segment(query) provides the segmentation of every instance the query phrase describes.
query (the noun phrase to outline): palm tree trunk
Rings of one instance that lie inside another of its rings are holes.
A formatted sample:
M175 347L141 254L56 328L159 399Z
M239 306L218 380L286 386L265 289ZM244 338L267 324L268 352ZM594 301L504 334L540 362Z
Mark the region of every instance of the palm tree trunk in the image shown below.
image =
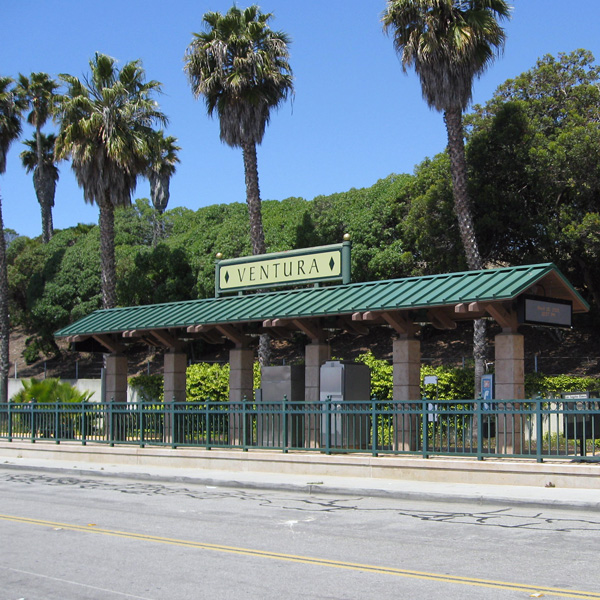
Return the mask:
M53 226L52 207L53 206L46 202L41 207L43 229L42 233L44 244L50 241L53 235Z
M464 144L462 120L462 112L460 107L446 110L444 116L448 137L448 150L450 155L454 202L454 207L458 222L461 238L469 269L474 270L482 269L483 265L476 238L467 186L467 169ZM475 386L474 393L477 398L481 389L481 378L484 372L484 363L486 351L486 322L482 319L477 319L474 323L473 352L475 367Z
M252 142L243 142L242 146L244 165L247 200L250 224L250 235L253 255L264 254L266 250L264 238L261 210L261 204L258 175L256 145Z
M102 200L99 204L100 247L101 257L101 280L102 286L103 308L112 308L116 307L116 273L114 243L114 206L108 197Z
M10 364L9 361L9 340L10 333L9 322L8 299L8 285L6 255L6 246L4 234L4 227L2 213L2 203L0 194L0 402L7 402L8 398L8 373Z
M42 146L41 130L38 123L36 127L36 147L37 161L34 173L34 186L41 206L42 218L42 242L45 244L49 242L53 234L51 206L47 204L48 200L45 195L47 184L45 180L46 171L44 161Z
M467 260L469 270L478 270L483 268L482 262L475 234L467 186L467 169L464 144L461 109L448 109L444 114L448 137L448 148L450 157L455 211L458 221L460 234Z
M250 235L253 255L264 254L266 250L262 220L261 204L258 175L256 145L252 142L243 142L242 146L245 176L247 200L250 224ZM270 364L271 358L270 337L266 333L261 335L259 339L258 355L260 366L266 366Z
M45 244L49 242L53 235L52 207L54 202L56 183L49 175L47 171L43 171L36 165L33 178L34 180L34 186L41 209L42 227L42 242Z

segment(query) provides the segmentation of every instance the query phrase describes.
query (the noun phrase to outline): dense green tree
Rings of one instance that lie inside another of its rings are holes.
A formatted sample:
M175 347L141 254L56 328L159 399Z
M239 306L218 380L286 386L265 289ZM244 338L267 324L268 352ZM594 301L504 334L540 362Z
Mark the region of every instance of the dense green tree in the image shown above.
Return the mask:
M583 290L595 306L600 306L600 266L598 260L598 223L600 215L600 70L589 51L579 50L556 57L546 56L539 60L534 68L503 84L485 106L477 106L467 121L470 133L468 148L472 190L479 198L476 217L478 234L484 242L482 250L489 259L499 263L555 262L576 286Z
M57 329L101 307L99 240L97 227L79 227L57 231L48 244L42 244L38 239L28 242L13 259L10 267L11 283L11 297L15 323L23 325L32 334L37 346L49 354L59 352L53 337Z
M42 129L54 112L58 97L57 92L60 84L44 72L34 72L29 78L20 74L18 80L18 91L27 104L30 111L27 117L27 122L35 128L34 146L27 142L31 152L35 152L35 160L30 155L25 166L28 172L33 171L34 186L42 214L42 237L44 244L49 241L53 233L52 210L54 202L56 182L58 178L58 171L51 155L53 148L49 148L50 140L54 143L55 138L43 135Z
M431 159L427 159L416 167L415 174L405 188L405 201L408 207L406 214L400 225L402 238L407 250L412 253L413 262L411 275L421 275L463 271L467 269L466 258L463 253L457 253L456 249L461 244L457 221L454 217L454 212L450 163L447 151Z
M6 158L10 145L20 136L22 128L21 120L24 109L24 102L19 96L14 86L12 78L1 76L0 81L0 175L6 172ZM7 402L9 359L9 338L10 334L8 305L9 301L6 249L2 211L2 203L0 194L0 325L0 402Z
M120 277L117 289L120 303L124 305L141 305L190 300L195 297L194 288L195 280L186 253L182 248L170 248L164 244L160 244L150 249L138 249L135 254L133 268L129 270L126 276Z
M52 209L55 203L56 184L59 178L59 171L54 159L54 149L56 138L54 134L45 134L41 132L33 139L27 140L24 143L28 149L20 153L22 163L27 173L33 172L34 188L41 208L42 218L42 239L45 244L49 241L53 233L53 226Z
M195 212L184 209L177 209L167 212L165 216L173 221L168 243L172 248L179 247L184 249L189 257L189 262L196 279L195 289L197 297L209 297L215 294L214 279L216 254L221 253L224 258L234 258L251 254L251 247L247 209L245 205L240 203L205 206Z
M413 66L420 80L423 96L429 106L443 113L448 135L448 150L450 158L455 210L462 242L469 269L480 269L484 267L476 238L467 185L467 168L465 156L462 114L471 100L473 81L484 72L504 45L505 35L499 21L509 17L510 8L505 0L388 0L383 18L384 29L393 33L395 47L401 58L403 70ZM478 394L485 356L485 321L478 319L474 326L475 393Z
M386 279L403 276L411 269L412 257L408 254L401 238L401 222L406 211L404 191L411 178L406 175L400 176L392 175L368 188L358 189L325 197L315 198L310 209L311 218L315 232L315 241L320 244L329 244L341 242L345 233L350 234L352 242L352 275L354 281L364 281L376 279Z
M71 158L72 166L79 184L83 188L85 201L99 206L103 307L108 308L116 307L116 274L114 244L114 212L116 207L129 205L138 175L143 174L147 168L154 123L164 124L166 119L153 97L161 89L157 81L146 81L140 61L131 61L118 70L115 59L99 53L89 62L91 74L82 81L76 77L65 74L60 76L68 88L66 95L61 97L59 108L60 131L56 143L57 158Z

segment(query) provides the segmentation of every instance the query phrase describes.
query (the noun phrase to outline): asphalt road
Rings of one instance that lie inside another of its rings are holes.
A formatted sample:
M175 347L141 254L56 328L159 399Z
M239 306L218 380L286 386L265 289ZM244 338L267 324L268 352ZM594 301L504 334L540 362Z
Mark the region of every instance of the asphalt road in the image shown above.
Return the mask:
M600 598L600 512L434 502L211 487L198 485L0 469L0 600L93 600L141 599L145 600L252 599L429 599Z

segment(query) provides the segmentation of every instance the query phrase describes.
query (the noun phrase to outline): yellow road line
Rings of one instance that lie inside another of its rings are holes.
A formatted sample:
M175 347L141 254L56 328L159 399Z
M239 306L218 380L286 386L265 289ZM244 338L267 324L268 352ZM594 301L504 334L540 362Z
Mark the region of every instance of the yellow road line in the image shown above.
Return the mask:
M113 536L129 539L228 553L320 566L344 569L448 583L517 591L560 597L587 600L600 599L600 592L594 592L547 587L493 580L456 576L358 563L339 561L322 558L282 553L185 540L99 528L94 525L81 525L0 514L2 520L89 533Z

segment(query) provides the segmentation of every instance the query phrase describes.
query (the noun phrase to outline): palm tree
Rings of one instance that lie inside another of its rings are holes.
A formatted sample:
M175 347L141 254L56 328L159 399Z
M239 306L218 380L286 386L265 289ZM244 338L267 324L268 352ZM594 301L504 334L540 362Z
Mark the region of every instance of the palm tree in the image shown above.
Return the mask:
M21 133L21 118L24 107L24 103L13 86L13 80L8 77L0 77L0 175L6 172L6 156L11 143L17 139ZM0 194L0 402L7 402L8 390L9 350L9 338L8 285L6 255L6 246L4 234L4 227L2 213L2 203Z
M48 162L45 150L42 129L55 110L57 98L58 82L52 79L45 72L31 73L30 79L20 73L18 80L18 86L19 92L31 110L27 117L27 122L35 128L35 144L36 160L34 170L34 185L36 193L42 212L42 239L45 244L51 239L53 233L52 218L52 208L54 204L55 187L58 176L54 161ZM46 173L47 168L50 172Z
M256 151L256 145L261 143L272 108L278 107L293 91L292 74L288 61L289 56L288 47L290 40L285 33L271 30L267 23L273 17L271 13L261 13L259 7L254 5L242 11L234 6L224 15L218 12L207 12L203 18L205 32L196 33L185 54L185 69L195 97L204 96L209 116L217 112L220 122L220 139L230 146L242 148L245 173L246 191L250 222L250 231L253 254L264 254L265 246L262 222Z
M170 180L176 169L175 165L179 160L177 153L181 148L176 145L177 139L172 136L165 136L164 131L159 130L153 138L147 171L147 176L149 180L151 197L156 213L153 241L155 246L164 233L161 217L167 206L170 196Z
M59 172L54 159L54 150L56 138L55 134L47 134L41 133L34 138L23 142L29 150L24 150L20 155L22 163L27 173L33 172L33 180L37 198L41 207L42 219L42 242L47 243L53 235L53 228L52 209L55 203L56 184L59 178Z
M455 209L462 241L469 269L474 270L484 268L476 239L467 186L467 171L462 120L462 114L471 100L473 80L484 72L504 45L505 34L498 21L510 17L510 8L505 0L388 0L383 17L384 31L393 31L395 47L401 58L403 69L414 68L420 80L423 96L429 106L443 113L447 130ZM485 322L477 319L474 330L475 386L477 396L479 392L485 351Z
M97 53L90 63L91 74L82 81L76 77L65 74L59 76L67 85L67 93L60 98L58 114L60 131L56 141L55 155L59 159L70 158L79 185L83 188L85 201L99 206L103 306L110 309L116 306L116 278L114 244L114 207L129 205L137 179L147 168L154 122L165 124L167 119L151 96L162 88L156 80L146 82L140 60L128 62L119 71L114 58Z

